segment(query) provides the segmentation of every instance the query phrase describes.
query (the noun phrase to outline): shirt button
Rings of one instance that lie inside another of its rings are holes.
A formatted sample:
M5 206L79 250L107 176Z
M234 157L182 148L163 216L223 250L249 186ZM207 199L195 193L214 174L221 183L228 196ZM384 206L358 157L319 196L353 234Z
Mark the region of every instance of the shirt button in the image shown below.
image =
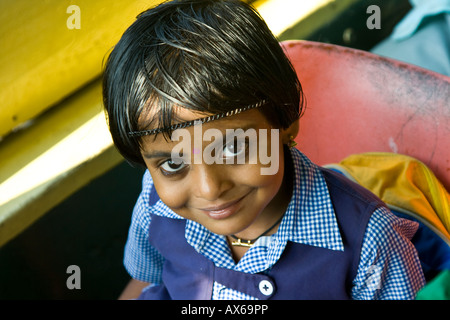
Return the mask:
M273 292L274 290L273 285L270 281L266 280L262 280L259 284L259 289L262 294L266 296L270 296Z

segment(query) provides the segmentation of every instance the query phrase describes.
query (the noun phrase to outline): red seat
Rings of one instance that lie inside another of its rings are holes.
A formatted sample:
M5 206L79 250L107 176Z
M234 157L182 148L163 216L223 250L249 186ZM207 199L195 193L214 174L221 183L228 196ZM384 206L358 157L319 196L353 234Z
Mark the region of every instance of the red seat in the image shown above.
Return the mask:
M394 152L412 156L426 164L436 175L446 188L450 191L450 78L412 65L378 56L368 52L322 43L295 40L282 43L297 72L307 100L307 107L304 115L300 122L300 132L296 139L299 149L318 165L338 162L350 154L369 152Z

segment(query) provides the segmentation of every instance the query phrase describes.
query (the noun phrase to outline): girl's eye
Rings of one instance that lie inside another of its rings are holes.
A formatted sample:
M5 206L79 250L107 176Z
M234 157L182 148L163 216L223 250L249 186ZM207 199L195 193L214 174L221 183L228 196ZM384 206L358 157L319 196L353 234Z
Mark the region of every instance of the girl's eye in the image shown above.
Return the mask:
M166 161L159 166L161 171L163 175L171 175L179 173L182 170L186 167L186 164L181 160L175 160L171 159Z
M241 154L246 151L247 147L247 142L243 139L239 139L235 138L234 141L231 142L225 145L223 149L223 157L226 158L230 158L235 157L240 154Z

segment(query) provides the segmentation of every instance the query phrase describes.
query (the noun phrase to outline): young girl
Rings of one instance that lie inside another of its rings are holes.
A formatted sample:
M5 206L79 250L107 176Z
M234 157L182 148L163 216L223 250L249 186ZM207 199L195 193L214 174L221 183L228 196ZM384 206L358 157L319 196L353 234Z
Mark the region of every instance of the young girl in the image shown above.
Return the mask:
M251 6L236 0L173 0L142 13L124 34L109 56L104 74L104 102L114 143L127 160L147 167L143 180L143 188L134 210L123 262L133 279L121 298L162 299L412 299L425 282L415 249L409 241L418 226L414 223L397 218L372 194L335 173L318 167L293 146L304 105L302 89L296 74L281 47L260 16Z

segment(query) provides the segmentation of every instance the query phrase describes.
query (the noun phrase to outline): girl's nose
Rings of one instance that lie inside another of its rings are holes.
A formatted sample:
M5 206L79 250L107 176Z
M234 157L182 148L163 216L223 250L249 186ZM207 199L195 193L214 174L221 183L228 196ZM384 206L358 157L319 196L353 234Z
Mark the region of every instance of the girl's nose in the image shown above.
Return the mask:
M233 184L230 178L226 173L225 166L223 165L218 165L214 164L210 165L204 163L195 165L194 165L192 178L194 179L192 182L192 191L195 196L209 201L213 201L219 198L228 190L232 188Z

